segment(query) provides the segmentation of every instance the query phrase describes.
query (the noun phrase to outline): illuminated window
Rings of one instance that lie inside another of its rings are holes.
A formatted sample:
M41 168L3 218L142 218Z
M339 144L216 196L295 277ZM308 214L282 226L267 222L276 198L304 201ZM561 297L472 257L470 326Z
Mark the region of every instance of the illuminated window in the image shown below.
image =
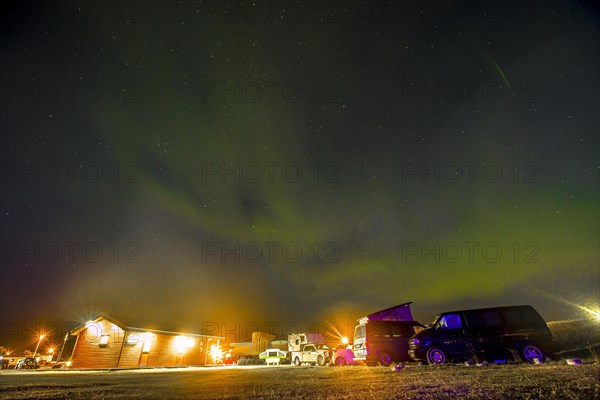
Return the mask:
M106 348L109 341L109 335L103 335L100 337L99 346L101 348Z
M154 335L146 333L146 334L143 335L144 343L143 341L142 353L149 353L154 337Z
M129 346L134 346L140 343L140 339L138 335L136 334L131 334L129 335L128 335L126 343Z

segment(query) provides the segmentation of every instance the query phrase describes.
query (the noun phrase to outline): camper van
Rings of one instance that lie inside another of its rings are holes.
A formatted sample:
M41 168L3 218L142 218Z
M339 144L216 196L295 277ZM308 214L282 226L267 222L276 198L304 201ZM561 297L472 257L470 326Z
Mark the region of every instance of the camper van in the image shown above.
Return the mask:
M381 365L388 366L393 362L412 361L408 354L409 340L415 333L424 328L421 324L413 320L410 308L410 303L404 303L360 318L354 332L353 348L354 352L354 360L363 362L369 365Z
M411 338L409 354L414 360L431 364L443 364L452 360L463 360L468 359L483 360L491 362L518 357L527 362L541 362L558 350L550 331L544 320L534 308L528 305L513 306L445 312L437 316L431 325Z

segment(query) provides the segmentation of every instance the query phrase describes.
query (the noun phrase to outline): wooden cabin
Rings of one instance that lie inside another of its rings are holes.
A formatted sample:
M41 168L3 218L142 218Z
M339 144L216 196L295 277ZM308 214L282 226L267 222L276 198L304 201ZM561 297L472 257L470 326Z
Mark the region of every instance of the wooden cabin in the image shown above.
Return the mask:
M103 313L95 319L86 323L71 331L68 341L72 341L72 349L70 357L63 353L62 359L70 359L73 368L122 368L155 367L190 366L212 364L210 348L214 345L219 346L225 337L201 334L201 329L195 328L183 328L150 321L124 322L130 319L117 319Z

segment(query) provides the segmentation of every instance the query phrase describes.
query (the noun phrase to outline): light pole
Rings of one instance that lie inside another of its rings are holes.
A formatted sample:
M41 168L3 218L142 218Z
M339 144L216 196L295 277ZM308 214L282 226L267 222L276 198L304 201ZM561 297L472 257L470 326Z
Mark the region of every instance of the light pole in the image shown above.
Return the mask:
M37 351L42 340L45 336L45 334L40 334L40 336L36 347L33 355L34 359L37 353Z
M58 355L55 363L58 364L62 355L66 342L69 337L69 333L67 333L64 338L63 343L63 344L60 351Z
M207 361L209 348L209 344L212 339L213 338L207 338L207 341L205 351L205 366L207 365Z

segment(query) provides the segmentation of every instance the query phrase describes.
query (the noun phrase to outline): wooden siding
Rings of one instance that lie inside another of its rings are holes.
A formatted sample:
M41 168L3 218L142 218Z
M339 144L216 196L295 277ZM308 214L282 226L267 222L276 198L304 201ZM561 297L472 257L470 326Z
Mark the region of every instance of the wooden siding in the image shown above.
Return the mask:
M118 368L134 368L139 366L140 359L142 351L143 341L140 334L136 334L137 343L133 345L126 340L132 334L128 332L125 339L120 358Z
M204 353L199 350L200 338L190 337L194 342L193 345L181 354L179 354L175 344L178 336L163 334L156 334L152 346L148 355L148 366L154 367L184 365L197 365L204 364Z
M124 335L124 331L120 328L105 320L101 320L90 325L80 332L72 357L73 367L78 368L116 368ZM108 335L108 342L104 348L100 347L100 337L103 335Z

